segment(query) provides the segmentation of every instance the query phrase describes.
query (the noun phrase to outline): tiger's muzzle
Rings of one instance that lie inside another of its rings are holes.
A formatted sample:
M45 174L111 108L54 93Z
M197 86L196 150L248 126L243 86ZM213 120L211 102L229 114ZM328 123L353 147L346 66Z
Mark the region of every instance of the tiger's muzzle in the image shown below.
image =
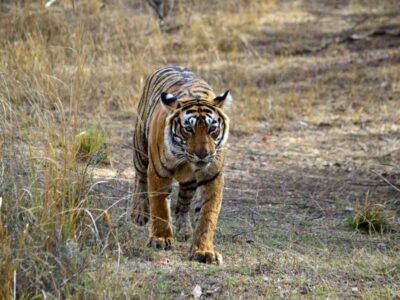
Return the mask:
M188 152L186 152L187 159L197 167L204 167L211 163L215 160L216 156L216 154L214 153L203 153L200 155L199 155L196 153L192 154Z

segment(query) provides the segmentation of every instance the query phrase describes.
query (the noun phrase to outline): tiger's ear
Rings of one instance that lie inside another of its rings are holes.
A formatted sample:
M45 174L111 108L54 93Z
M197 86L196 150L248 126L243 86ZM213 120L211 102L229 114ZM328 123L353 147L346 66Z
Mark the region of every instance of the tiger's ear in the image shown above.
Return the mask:
M219 95L213 99L213 104L218 107L221 108L225 108L230 106L233 100L229 90L227 90L227 91Z
M164 107L168 110L172 110L176 107L177 101L177 97L171 94L166 92L162 92L161 95L161 101Z

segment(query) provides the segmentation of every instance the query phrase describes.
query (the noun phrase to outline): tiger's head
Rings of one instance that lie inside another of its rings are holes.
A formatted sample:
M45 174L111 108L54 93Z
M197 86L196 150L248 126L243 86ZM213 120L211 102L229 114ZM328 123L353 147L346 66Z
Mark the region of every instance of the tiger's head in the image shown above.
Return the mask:
M161 93L161 102L168 112L164 134L164 139L169 150L175 157L188 161L198 168L202 168L213 162L218 156L219 149L222 149L228 137L229 127L229 119L222 109L229 105L232 100L231 94L227 91L211 100L198 98L182 101L172 94L166 93Z

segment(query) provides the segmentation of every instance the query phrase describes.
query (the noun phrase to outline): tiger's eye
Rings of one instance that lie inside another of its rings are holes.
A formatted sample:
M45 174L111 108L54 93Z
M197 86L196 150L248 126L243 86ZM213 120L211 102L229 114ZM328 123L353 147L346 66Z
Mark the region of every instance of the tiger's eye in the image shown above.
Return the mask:
M209 133L212 133L216 131L217 127L215 126L211 126L209 130Z
M185 129L184 130L189 133L193 133L193 128L191 126L187 126L183 128Z

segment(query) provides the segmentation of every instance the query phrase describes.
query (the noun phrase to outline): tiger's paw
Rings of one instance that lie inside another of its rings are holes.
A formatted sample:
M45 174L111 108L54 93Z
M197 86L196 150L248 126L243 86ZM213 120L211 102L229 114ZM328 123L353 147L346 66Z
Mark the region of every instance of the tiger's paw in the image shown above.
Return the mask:
M177 241L182 242L188 241L192 236L193 232L192 225L191 227L190 219L186 218L177 218L175 223L176 229L175 235L177 240Z
M148 247L157 249L162 250L169 250L173 249L173 245L174 239L173 237L159 237L151 236L147 244Z
M175 233L177 241L182 242L188 241L192 236L192 228L188 226L188 227L179 228Z
M144 226L149 220L149 210L148 205L145 200L144 200L136 202L138 203L134 207L132 213L132 218L135 223L140 226Z
M210 264L214 264L221 265L223 264L223 260L222 255L218 252L214 250L193 250L195 251L191 251L190 258L190 260L192 260L203 263Z

